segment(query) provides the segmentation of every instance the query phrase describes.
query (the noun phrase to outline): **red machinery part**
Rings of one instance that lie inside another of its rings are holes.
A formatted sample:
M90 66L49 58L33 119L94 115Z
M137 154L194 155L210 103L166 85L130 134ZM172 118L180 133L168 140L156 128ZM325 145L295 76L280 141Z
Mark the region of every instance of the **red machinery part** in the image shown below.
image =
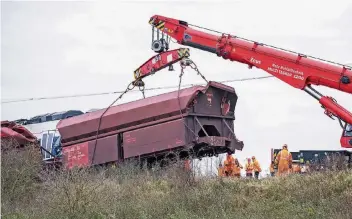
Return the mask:
M180 44L192 47L216 54L218 56L231 61L247 64L250 68L255 67L263 70L295 88L303 90L319 101L325 110L325 114L330 117L334 116L349 124L352 124L352 113L338 104L330 97L324 96L310 86L313 85L320 85L343 91L341 92L352 93L352 72L351 67L290 51L256 42L228 34L215 35L192 28L191 26L201 27L189 24L187 22L158 15L155 15L150 18L149 22L157 31L161 31L168 36L173 38Z
M352 125L350 124L345 124L344 130L341 137L340 142L342 147L347 148L352 148Z
M342 136L340 139L340 143L343 148L352 148L352 136Z
M177 49L164 52L154 56L147 61L134 71L134 77L137 81L137 79L141 79L147 76L163 69L168 66L170 66L175 63L181 60L182 58L189 57L190 53L188 48L179 48L181 49Z
M154 15L150 20L149 23L176 40L180 44L189 46L217 54L217 55L229 60L244 63L264 70L285 82L296 88L302 89L309 84L322 85L343 91L348 93L352 93L352 70L345 66L334 64L330 62L321 60L285 50L272 47L266 45L227 34L219 36L207 33L203 31L196 30L188 26L187 22L182 21L158 15Z
M36 142L37 138L28 130L23 126L15 123L15 122L6 121L2 121L1 124L1 139L13 139L17 141L20 145L23 145L27 143L32 143Z
M319 99L319 102L328 109L327 113L331 113L336 116L337 115L339 115L340 118L345 121L349 124L352 124L352 113L347 110L335 102L332 98L324 96Z

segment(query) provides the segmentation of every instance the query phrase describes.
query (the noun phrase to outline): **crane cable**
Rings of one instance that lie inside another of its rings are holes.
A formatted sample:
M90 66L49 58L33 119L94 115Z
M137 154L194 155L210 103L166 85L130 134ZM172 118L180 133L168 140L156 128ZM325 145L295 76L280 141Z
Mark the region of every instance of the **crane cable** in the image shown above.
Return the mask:
M197 66L192 60L188 58L185 58L180 61L181 71L179 75L178 91L178 95L177 96L179 109L180 115L182 118L182 120L187 129L191 131L195 136L198 140L199 137L186 123L182 112L180 96L180 92L181 88L182 78L184 74L184 69L188 66L189 66L198 73L196 74L201 76L200 77L207 83L208 83L208 81L202 73L198 70Z
M138 86L139 90L140 91L141 91L143 98L143 99L147 98L145 96L145 87L144 82L142 85Z
M96 149L99 133L101 125L102 118L105 114L111 107L114 104L119 100L129 91L134 89L136 85L134 82L131 82L127 87L124 92L119 95L105 110L100 116L99 118L98 127L96 133L95 141L93 151L91 165L93 165L94 161L94 160ZM143 86L144 88L144 85ZM143 95L144 97L144 94Z
M187 58L180 61L181 68L181 72L179 76L178 95L178 101L180 113L183 122L186 127L198 138L198 136L186 123L183 116L180 101L180 93L181 87L182 77L184 74L184 69L188 66L189 66L197 72L197 75L200 75L208 84L208 82L205 77L198 69L195 63L191 60ZM102 118L105 114L111 107L113 105L119 100L129 91L133 90L137 85L136 81L132 81L127 87L126 90L117 97L105 110L100 116L99 118L98 127L96 133L93 151L92 156L91 165L93 165L96 151L97 144L99 133L101 126ZM143 99L145 99L145 95L144 93L145 87L144 83L142 83L138 86L143 95Z

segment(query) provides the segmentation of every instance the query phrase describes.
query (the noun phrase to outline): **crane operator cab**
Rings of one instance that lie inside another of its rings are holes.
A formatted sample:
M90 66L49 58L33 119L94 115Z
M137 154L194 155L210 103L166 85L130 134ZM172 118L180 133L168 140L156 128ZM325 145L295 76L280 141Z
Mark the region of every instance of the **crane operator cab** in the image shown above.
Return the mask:
M342 136L340 140L341 146L345 148L352 148L352 124L346 124L344 128Z

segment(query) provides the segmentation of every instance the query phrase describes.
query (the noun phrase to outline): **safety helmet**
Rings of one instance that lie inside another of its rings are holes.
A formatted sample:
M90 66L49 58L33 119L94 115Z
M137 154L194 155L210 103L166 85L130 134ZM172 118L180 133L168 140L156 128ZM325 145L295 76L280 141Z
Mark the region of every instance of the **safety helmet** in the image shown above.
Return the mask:
M284 148L288 149L288 148L287 144L284 144L283 147Z

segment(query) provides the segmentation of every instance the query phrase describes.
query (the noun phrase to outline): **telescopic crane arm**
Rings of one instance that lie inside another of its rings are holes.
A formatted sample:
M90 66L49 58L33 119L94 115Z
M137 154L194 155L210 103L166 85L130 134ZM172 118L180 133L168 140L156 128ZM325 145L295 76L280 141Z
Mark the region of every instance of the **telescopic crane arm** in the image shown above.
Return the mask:
M155 15L150 18L149 22L153 28L153 38L155 29L159 37L159 32L168 37L163 41L153 39L152 48L155 52L163 52L168 49L168 45L162 47L169 37L174 39L180 44L192 47L216 54L218 56L231 61L236 61L248 65L250 68L255 67L264 70L284 82L298 89L302 89L319 101L319 102L325 110L325 114L331 118L335 117L347 123L352 124L352 113L338 104L332 97L324 96L310 86L313 85L320 85L328 87L352 94L352 72L350 67L286 50L266 45L228 34L215 35L192 28L191 26L196 26L183 21L165 17L163 16Z
M174 71L173 70L172 64L182 60L184 58L186 58L190 56L190 52L188 48L181 48L173 50L172 50L160 53L159 54L152 57L135 70L134 73L135 83L142 83L141 79L165 68L168 67L170 71Z

